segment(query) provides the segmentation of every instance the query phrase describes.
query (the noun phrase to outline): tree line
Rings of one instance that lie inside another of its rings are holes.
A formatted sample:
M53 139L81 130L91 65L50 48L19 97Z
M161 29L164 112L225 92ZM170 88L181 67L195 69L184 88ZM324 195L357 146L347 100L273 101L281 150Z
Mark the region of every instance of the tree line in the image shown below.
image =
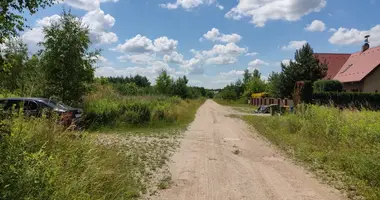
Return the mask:
M162 71L156 80L156 85L152 86L148 78L144 76L138 75L126 77L104 77L96 78L94 74L95 70L95 64L102 51L98 49L92 50L88 26L83 25L79 19L70 13L64 10L58 22L54 22L49 26L43 28L44 37L44 41L39 44L42 50L33 55L29 55L27 45L18 37L8 37L2 44L1 50L0 75L0 94L8 93L19 96L53 97L67 103L71 103L80 102L85 94L90 91L93 83L110 84L119 91L122 95L138 95L157 94L171 96L178 96L182 98L212 97L213 92L209 91L202 87L191 87L187 85L189 81L186 76L180 77L174 81L166 71Z
M247 68L244 72L243 77L235 82L230 84L223 88L221 92L218 93L218 97L229 100L236 100L240 98L249 98L254 93L259 93L266 92L269 96L277 98L292 98L295 87L296 81L309 81L312 83L325 77L327 73L328 68L326 63L321 61L315 56L312 48L308 43L294 53L294 60L290 60L289 64L281 63L281 72L273 72L269 75L267 80L265 81L261 79L261 73L256 69L251 73Z

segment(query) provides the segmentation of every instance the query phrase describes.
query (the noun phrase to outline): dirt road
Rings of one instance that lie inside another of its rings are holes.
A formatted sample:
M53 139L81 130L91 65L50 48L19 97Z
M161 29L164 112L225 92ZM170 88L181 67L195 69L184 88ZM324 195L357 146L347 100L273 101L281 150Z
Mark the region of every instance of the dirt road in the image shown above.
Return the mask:
M300 167L278 154L274 148L251 130L242 120L225 116L231 113L231 109L220 105L209 99L197 112L195 120L186 132L178 152L174 154L170 167L173 183L169 189L160 191L153 199L178 200L299 200L334 200L343 199L338 191L320 183Z

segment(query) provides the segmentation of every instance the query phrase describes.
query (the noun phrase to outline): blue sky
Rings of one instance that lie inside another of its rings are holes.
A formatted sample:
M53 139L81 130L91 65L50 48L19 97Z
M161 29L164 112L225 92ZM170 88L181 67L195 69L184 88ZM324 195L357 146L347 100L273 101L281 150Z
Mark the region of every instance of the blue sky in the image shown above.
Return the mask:
M281 62L292 58L296 49L308 41L316 52L349 53L359 50L366 34L371 34L370 42L372 46L380 45L380 18L376 17L380 4L379 0L244 0L238 1L234 0L65 0L65 2L43 10L32 16L27 16L28 24L32 29L25 31L21 36L29 46L31 53L40 48L35 45L44 38L40 27L47 26L58 19L63 8L71 9L72 13L77 16L91 28L90 33L94 48L101 48L103 52L97 63L96 76L124 76L138 74L145 75L153 81L160 69L166 69L174 78L185 75L189 77L191 85L203 86L209 88L220 88L233 81L237 80L245 69L259 69L265 79L271 71L279 71Z

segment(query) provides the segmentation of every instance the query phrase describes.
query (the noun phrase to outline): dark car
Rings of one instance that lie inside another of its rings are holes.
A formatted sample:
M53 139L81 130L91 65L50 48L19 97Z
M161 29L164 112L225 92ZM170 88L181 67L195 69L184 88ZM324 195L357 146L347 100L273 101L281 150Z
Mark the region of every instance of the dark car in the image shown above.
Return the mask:
M0 97L0 111L4 114L9 114L13 110L18 110L22 108L25 115L30 116L41 117L45 113L49 115L55 113L59 115L63 124L68 125L75 123L77 124L81 119L83 113L81 109L71 107L55 100L43 98L7 98L1 99Z

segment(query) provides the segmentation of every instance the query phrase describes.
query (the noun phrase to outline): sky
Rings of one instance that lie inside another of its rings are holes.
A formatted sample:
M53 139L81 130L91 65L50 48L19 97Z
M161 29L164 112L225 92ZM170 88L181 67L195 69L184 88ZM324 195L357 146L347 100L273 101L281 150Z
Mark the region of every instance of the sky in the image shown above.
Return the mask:
M352 53L360 50L365 35L370 34L370 43L371 47L380 45L380 19L378 15L380 0L219 0L65 0L53 6L42 10L31 16L26 14L27 24L31 27L20 35L29 48L31 54L41 48L36 44L42 41L44 36L41 28L57 21L63 9L69 10L90 28L90 36L92 43L91 49L101 49L102 53L97 62L95 76L126 76L138 74L146 76L153 82L163 68L174 78L186 75L190 81L190 85L208 88L222 88L226 85L241 78L245 69L252 71L257 68L265 80L272 71L277 72L281 71L280 62L288 63L294 56L294 52L307 42L311 45L315 52L322 53Z

